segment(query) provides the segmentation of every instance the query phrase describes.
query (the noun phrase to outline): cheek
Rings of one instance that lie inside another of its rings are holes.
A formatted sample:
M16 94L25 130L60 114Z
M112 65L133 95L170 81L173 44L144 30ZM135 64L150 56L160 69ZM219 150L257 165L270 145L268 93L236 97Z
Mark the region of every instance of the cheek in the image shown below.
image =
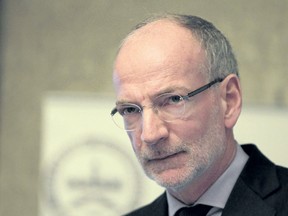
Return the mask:
M192 140L195 141L201 140L202 138L206 136L209 131L214 127L212 126L218 123L218 125L221 117L218 115L219 113L215 116L214 110L211 114L211 110L206 112L203 112L208 109L203 108L203 109L200 113L200 111L195 114L191 115L189 118L184 120L176 126L175 126L173 131L175 132L180 139L185 139L182 141L190 143ZM181 125L181 127L178 126Z
M185 119L180 123L175 127L174 131L177 131L177 134L181 135L180 137L194 138L199 137L206 131L208 126L207 122L209 121L209 117L207 112L207 114L199 112L200 113L196 114L190 115L190 117ZM178 126L181 125L181 127Z
M195 141L200 139L203 136L205 129L204 130L201 122L196 123L198 122L192 121L187 121L189 122L185 122L185 126L184 124L182 130L177 130L179 131L175 132L179 138L180 140L181 138L182 142L187 143L195 142Z
M177 124L182 126L179 128L178 126L178 131L188 135L190 134L194 134L196 135L200 133L203 133L208 126L207 124L210 120L211 112L211 108L208 107L214 107L209 103L202 103L198 101L198 105L196 99L195 101L191 101L194 102L191 107L187 107L188 109L185 116L180 120L183 120ZM197 99L199 98L194 98Z

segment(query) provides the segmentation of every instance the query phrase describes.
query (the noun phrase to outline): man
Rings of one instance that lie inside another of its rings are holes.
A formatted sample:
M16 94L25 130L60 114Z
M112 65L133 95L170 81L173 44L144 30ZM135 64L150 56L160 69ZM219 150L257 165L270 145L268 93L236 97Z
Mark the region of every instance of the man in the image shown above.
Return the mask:
M166 192L152 203L129 214L129 216L164 216L193 215L193 213L182 213L192 206L209 206L203 215L234 215L257 216L288 215L288 170L274 165L260 153L254 145L246 145L240 146L234 139L233 130L241 111L242 97L236 61L228 40L212 24L198 17L178 15L163 15L141 23L128 35L121 45L115 62L113 79L117 97L116 107L112 110L111 114L116 124L126 130L131 141L135 153L147 176L162 186L166 188Z

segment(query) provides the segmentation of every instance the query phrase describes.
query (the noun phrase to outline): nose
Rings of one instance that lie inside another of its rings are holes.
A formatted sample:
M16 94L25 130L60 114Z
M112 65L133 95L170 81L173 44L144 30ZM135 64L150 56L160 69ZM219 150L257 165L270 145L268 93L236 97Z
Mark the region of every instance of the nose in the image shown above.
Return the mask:
M165 140L168 136L168 132L167 123L159 118L159 116L155 110L151 109L147 109L143 110L142 114L141 141L149 145L153 145L158 143L161 141Z

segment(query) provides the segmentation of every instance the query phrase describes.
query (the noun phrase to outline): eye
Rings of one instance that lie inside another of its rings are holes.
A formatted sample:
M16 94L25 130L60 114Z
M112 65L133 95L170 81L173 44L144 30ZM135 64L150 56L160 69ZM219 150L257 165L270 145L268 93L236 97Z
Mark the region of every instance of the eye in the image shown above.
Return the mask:
M142 112L141 111L140 107L138 107L135 105L124 105L126 104L122 105L118 107L117 108L118 111L120 115L125 116L135 114Z
M167 103L170 104L176 104L182 101L183 99L181 96L177 95L172 95L168 98Z
M163 96L160 103L161 103L161 106L165 106L176 105L182 102L183 98L181 96L172 94L165 94L167 95L163 95Z
M180 105L182 104L183 100L183 99L180 95L167 93L168 94L164 94L160 96L155 100L155 104L159 107L171 106Z

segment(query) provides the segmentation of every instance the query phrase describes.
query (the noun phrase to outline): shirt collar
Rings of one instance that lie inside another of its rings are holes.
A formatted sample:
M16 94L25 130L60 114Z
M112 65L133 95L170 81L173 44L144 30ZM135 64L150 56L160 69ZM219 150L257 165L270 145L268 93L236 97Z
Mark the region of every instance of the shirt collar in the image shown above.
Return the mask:
M223 209L236 182L248 159L248 155L243 151L241 147L237 143L237 149L236 154L234 159L230 165L227 169L209 188L194 204L203 204L212 206L218 208ZM169 216L173 216L176 212L178 210L183 207L188 206L174 198L167 190L167 196Z

